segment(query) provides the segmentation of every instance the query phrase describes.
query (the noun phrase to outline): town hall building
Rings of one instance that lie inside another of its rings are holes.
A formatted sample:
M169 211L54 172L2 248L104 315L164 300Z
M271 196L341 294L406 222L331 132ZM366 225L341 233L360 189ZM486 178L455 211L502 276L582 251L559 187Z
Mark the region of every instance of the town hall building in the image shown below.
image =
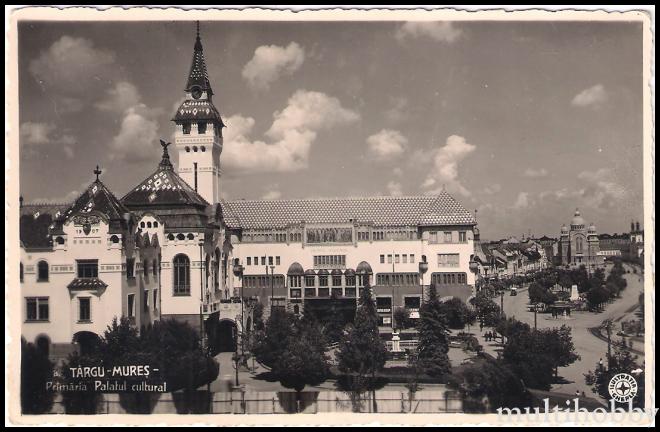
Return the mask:
M445 191L436 196L414 196L279 200L223 200L221 195L222 177L223 121L213 101L214 94L207 72L202 43L198 32L194 47L192 64L184 90L185 99L172 118L175 129L173 145L162 141L162 158L155 170L119 199L104 186L97 168L97 179L72 205L21 205L21 288L23 299L23 336L29 341L56 347L74 343L82 335L101 335L113 317L126 316L138 328L160 319L173 318L191 323L210 344L219 343L218 350L235 348L235 336L250 326L250 306L260 301L266 313L278 306L302 315L307 307L322 308L331 298L356 305L361 289L370 285L376 299L382 333L386 338L394 329L394 310L402 307L415 320L426 289L435 284L442 299L457 297L466 301L474 294L475 276L469 269L474 253L475 216ZM176 167L169 157L172 151L179 157Z

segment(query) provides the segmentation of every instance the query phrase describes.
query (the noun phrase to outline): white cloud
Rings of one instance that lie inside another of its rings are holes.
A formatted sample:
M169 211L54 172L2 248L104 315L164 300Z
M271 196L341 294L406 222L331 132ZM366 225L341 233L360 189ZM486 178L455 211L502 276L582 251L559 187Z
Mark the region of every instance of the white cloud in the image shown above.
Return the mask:
M545 177L548 175L548 171L544 168L537 169L529 168L528 168L524 171L523 175L526 177L533 178L538 178Z
M122 81L119 82L113 87L107 90L105 98L97 102L95 106L102 111L109 111L122 113L126 110L139 104L141 97L139 92L135 85L129 82Z
M462 35L462 31L454 26L453 22L425 21L413 21L405 23L399 27L396 34L396 38L400 41L409 37L415 38L423 36L424 37L428 37L436 41L449 43L453 43L455 41Z
M400 167L397 167L393 168L392 172L395 176L399 177L403 176L403 171Z
M626 197L626 189L614 180L612 170L603 168L596 171L584 171L579 174L578 178L584 186L580 191L582 199L585 200L586 204L595 207L613 207L618 205L618 203Z
M37 148L48 146L48 150L52 152L61 151L67 159L71 159L75 156L74 147L77 142L75 137L67 133L58 131L57 126L51 123L29 122L23 122L20 127L20 139L21 149L24 156L32 157L40 153Z
M400 132L395 130L384 129L373 135L369 136L366 140L368 147L369 155L376 159L378 161L390 161L402 155L407 147L408 140Z
M520 192L518 195L516 200L513 206L514 209L524 209L529 207L530 205L529 193L525 192Z
M492 195L498 193L502 190L502 188L500 184L495 183L487 186L483 189L483 193L487 195Z
M161 111L150 109L143 104L139 104L129 108L124 112L119 132L112 139L110 143L110 159L131 162L140 162L157 159L160 154L158 138L158 124L155 118Z
M394 181L390 181L387 185L387 189L390 195L393 196L399 196L403 195L401 183Z
M584 90L576 95L572 100L571 104L575 106L582 107L598 107L605 103L608 99L608 94L605 88L602 84L598 84Z
M290 75L300 68L305 58L305 53L303 48L295 42L291 42L286 48L275 45L265 46L261 46L256 49L253 57L243 68L242 75L253 89L260 90L265 90L269 88L271 84L279 79L282 75Z
M434 151L432 155L428 155L433 158L433 165L422 186L430 194L438 194L445 186L449 192L456 192L464 196L470 196L471 194L460 182L458 178L458 166L461 161L475 150L476 146L468 143L464 137L453 135L447 138L446 144L442 147Z
M112 51L96 48L91 40L83 38L78 38L65 35L56 41L46 50L41 52L39 56L30 62L29 67L30 72L44 90L52 90L69 95L68 102L63 104L63 109L79 109L83 107L73 95L81 96L87 93L92 84L103 84L109 74L115 61L115 55Z
M273 113L273 123L265 134L267 141L256 140L252 141L249 137L255 124L255 119L237 114L227 118L226 125L224 151L223 155L225 166L238 171L261 172L290 172L307 168L311 147L320 131L336 126L356 122L360 117L358 113L343 107L338 99L319 92L298 90L289 98L287 106L283 110Z
M282 195L281 190L277 189L277 185L274 186L268 190L266 192L262 197L262 199L267 200L275 200L280 199Z

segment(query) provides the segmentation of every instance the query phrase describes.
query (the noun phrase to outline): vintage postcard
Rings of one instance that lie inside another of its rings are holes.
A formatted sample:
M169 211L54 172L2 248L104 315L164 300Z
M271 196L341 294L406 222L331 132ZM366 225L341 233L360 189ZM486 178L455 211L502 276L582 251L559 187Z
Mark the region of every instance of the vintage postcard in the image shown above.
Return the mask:
M524 425L651 425L655 416L655 285L652 19L649 11L359 10L308 10L137 8L27 8L12 10L7 31L5 176L7 424L62 425Z

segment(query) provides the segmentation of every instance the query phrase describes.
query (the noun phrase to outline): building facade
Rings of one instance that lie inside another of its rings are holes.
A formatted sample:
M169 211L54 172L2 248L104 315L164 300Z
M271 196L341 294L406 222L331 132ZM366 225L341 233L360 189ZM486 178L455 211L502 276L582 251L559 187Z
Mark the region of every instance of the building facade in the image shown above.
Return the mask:
M47 336L49 344L70 344L81 331L100 336L114 317L127 316L137 328L157 320L171 318L190 323L211 344L220 339L236 347L236 338L251 321L247 299L261 301L267 314L273 307L284 307L299 315L307 308L322 308L331 298L355 305L362 287L373 287L383 333L392 333L395 308L406 308L415 319L425 291L435 284L441 298L459 297L466 300L474 294L475 277L468 268L474 251L474 216L445 191L436 196L349 198L344 199L224 201L221 196L222 119L214 103L199 32L195 41L192 63L184 91L185 98L172 119L175 128L173 149L179 157L176 169L170 158L170 144L162 141L162 158L155 170L118 200L98 178L72 205L48 207L48 218L26 207L21 222L22 253L21 258L22 291L25 299L23 334L29 342Z
M569 228L565 225L562 226L558 249L559 263L565 266L574 266L578 267L583 265L590 269L602 265L604 261L604 257L600 253L599 240L596 228L593 223L587 226L578 209L576 209Z

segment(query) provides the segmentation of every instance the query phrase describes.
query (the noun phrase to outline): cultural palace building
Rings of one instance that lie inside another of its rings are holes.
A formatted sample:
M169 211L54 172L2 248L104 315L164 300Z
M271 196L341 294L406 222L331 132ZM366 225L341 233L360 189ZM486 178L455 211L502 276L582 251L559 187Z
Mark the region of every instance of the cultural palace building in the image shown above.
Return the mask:
M213 102L213 92L207 72L201 39L198 32L183 102L172 118L175 128L174 146L164 142L162 159L153 172L119 199L103 183L97 167L97 179L73 204L55 205L21 204L21 290L23 298L23 338L60 351L102 333L114 317L126 316L138 328L160 319L173 318L191 323L217 350L232 350L241 331L251 326L251 309L258 300L267 315L271 308L283 307L302 315L307 307L322 308L330 299L355 305L361 289L369 284L373 290L384 338L392 333L394 310L405 307L415 320L425 291L433 283L442 298L458 297L466 301L474 294L475 276L470 270L474 252L475 217L445 191L435 196L370 197L325 199L269 200L222 200L221 195L221 156L223 145L223 120ZM179 155L176 168L170 160L170 150Z

